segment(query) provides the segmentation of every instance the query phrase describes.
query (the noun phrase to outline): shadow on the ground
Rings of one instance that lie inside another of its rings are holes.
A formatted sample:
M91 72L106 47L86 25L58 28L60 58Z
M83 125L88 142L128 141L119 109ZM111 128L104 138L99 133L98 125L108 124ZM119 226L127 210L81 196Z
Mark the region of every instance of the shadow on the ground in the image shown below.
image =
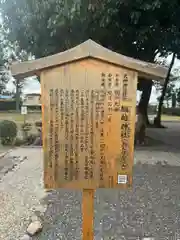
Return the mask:
M179 148L175 147L173 143L168 143L168 144L160 140L158 140L154 138L147 136L146 139L146 143L143 145L135 145L135 150L140 151L148 150L152 152L153 151L161 151L165 152L180 153L180 146Z
M137 164L134 166L133 189L128 191L101 189L96 191L95 204L95 226L94 230L95 234L95 239L101 239L100 237L104 237L103 239L130 239L145 236L153 236L157 239L171 239L170 237L174 237L180 226L180 167L167 165L168 164L163 165L159 163L155 165L141 164ZM43 218L43 232L37 237L32 239L47 240L67 239L71 240L76 239L81 239L81 192L58 190L49 193L43 202L48 205L47 210ZM126 238L120 238L124 236Z

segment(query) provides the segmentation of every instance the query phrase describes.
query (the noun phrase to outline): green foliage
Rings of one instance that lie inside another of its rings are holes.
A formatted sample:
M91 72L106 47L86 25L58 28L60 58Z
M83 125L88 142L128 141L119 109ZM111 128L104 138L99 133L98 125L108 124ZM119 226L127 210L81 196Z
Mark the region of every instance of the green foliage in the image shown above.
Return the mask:
M7 35L12 44L16 43L16 47L20 52L24 51L37 58L53 54L65 50L78 44L90 38L113 50L132 57L147 61L154 61L158 53L164 56L170 53L180 54L180 23L179 19L180 5L178 0L166 1L168 0L128 0L100 0L96 0L92 3L88 0L23 0L1 0L1 12L5 28L8 29ZM140 103L143 108L144 113L146 112L151 92L152 85L140 78L138 85L143 92Z
M38 129L40 127L41 129L42 125L42 121L37 121L36 120L35 125Z
M28 123L24 123L24 125L23 123L21 127L23 131L24 132L28 132L32 130L32 124Z
M163 106L162 111L162 113L166 115L176 116L180 116L180 108L164 108Z
M25 124L22 124L21 128L24 136L24 140L26 140L28 138L29 134L32 129L32 124L28 123L23 123Z
M16 108L16 101L14 100L10 100L6 101L0 101L0 111L4 111L15 110ZM21 106L21 103L20 104Z
M36 135L38 134L30 134L26 137L25 142L26 140L26 144L30 145L34 143L38 136Z
M1 10L5 27L9 29L8 36L12 42L17 42L20 48L37 57L46 56L69 48L89 38L92 38L106 46L122 53L143 59L153 61L157 51L165 55L168 51L179 53L180 46L179 21L179 5L178 0L173 0L167 4L167 0L155 0L151 1L133 0L127 1L123 0L111 1L102 0L100 1L96 0L93 4L86 0L70 0L66 1L62 0L31 0L4 0L1 4Z
M36 112L41 111L41 106L34 106L28 105L28 112L31 111L38 111Z
M174 87L176 86L172 83L169 83L167 87L166 92L164 99L166 102L168 108L169 106L169 102L172 98L174 91Z
M167 107L169 107L169 102L171 99L173 105L174 100L176 100L174 97L175 93L174 95L175 91L175 86L174 82L169 82L169 84L168 84L164 98L164 99L166 102ZM163 86L162 86L158 84L158 87L156 84L157 90L162 91ZM160 96L158 96L157 99L158 103L160 100Z
M176 99L179 106L180 106L180 88L176 89Z
M175 108L176 106L176 101L177 103L176 98L176 93L174 91L172 94L172 108Z
M27 142L23 139L17 138L16 139L14 143L14 146L21 146L25 144Z
M154 114L152 115L156 114L157 110L157 106L155 105L149 105L148 108L148 114L151 114L149 115Z
M13 144L15 137L16 139L17 133L17 126L15 122L7 120L5 120L0 123L0 131L1 143L4 145L9 145Z

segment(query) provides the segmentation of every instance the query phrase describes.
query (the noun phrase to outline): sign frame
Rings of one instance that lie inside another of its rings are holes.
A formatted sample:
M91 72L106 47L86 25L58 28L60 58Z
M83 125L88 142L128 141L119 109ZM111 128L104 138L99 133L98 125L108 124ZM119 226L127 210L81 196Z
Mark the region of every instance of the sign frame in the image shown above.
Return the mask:
M100 62L105 62L111 65L115 66L115 65L127 70L127 69L132 71L140 77L152 80L152 79L165 82L164 81L168 71L168 68L164 67L154 64L127 57L117 53L105 48L90 39L76 47L62 53L28 62L14 63L11 67L12 75L18 79L29 77L34 75L41 76L41 78L48 69L51 71L52 75L54 74L53 69L64 65L64 73L67 73L67 65L81 60L88 59L95 59ZM93 240L93 211L94 189L90 189L86 188L88 189L83 189L83 201L82 205L83 225L83 240ZM47 98L47 93L43 96L42 107L42 112L45 117L46 111L46 107L45 105ZM46 155L46 138L44 133L43 135L43 143L45 155ZM47 119L45 118L43 120L43 133L47 132L46 131L46 123ZM126 177L120 174L119 181L127 181ZM41 82L41 86L44 93L46 92L46 86ZM132 146L131 153L131 159L133 159L134 146ZM134 115L133 125L135 122L135 106L133 107ZM56 184L52 184L51 188L56 188ZM131 143L134 144L132 136ZM47 177L45 173L45 182ZM74 76L78 77L78 73ZM136 97L133 101L136 102ZM56 169L54 167L53 171ZM62 76L59 78L62 79Z

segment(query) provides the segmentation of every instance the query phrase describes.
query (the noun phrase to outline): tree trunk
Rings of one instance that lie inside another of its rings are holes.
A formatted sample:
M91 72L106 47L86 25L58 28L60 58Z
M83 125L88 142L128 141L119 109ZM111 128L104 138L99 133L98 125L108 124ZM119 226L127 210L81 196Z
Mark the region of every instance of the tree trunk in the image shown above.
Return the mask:
M139 104L139 110L144 117L145 120L147 125L149 124L148 113L148 108L149 100L151 95L152 87L153 83L152 80L149 80L145 79L141 81L143 81L142 87L142 91L141 98Z
M138 117L136 125L135 139L135 143L143 144L147 141L145 141L146 129L147 124L149 124L148 115L148 105L151 93L152 87L152 80L142 79L140 79L138 85L139 83L139 90L143 91L142 92L141 98L138 107Z
M167 107L168 109L169 107L169 101L168 100L166 101Z
M176 55L177 54L173 53L172 59L170 64L166 78L164 84L162 91L162 94L161 94L159 102L157 115L154 121L154 123L157 127L161 127L161 120L162 108L164 99L166 92L167 87L169 80L171 71L174 64L175 59Z
M177 98L176 100L176 95L173 91L172 98L172 107L175 108L176 108Z
M19 84L19 80L16 80L16 111L19 112L20 110L20 93Z

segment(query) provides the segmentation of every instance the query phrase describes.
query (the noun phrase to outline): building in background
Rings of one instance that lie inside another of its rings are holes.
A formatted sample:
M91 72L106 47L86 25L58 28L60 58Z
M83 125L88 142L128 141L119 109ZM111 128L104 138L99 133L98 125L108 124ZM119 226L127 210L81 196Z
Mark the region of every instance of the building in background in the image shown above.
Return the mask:
M26 94L24 97L23 102L23 106L27 106L27 107L32 109L34 108L36 109L41 108L41 94L37 93L28 93L30 94Z

